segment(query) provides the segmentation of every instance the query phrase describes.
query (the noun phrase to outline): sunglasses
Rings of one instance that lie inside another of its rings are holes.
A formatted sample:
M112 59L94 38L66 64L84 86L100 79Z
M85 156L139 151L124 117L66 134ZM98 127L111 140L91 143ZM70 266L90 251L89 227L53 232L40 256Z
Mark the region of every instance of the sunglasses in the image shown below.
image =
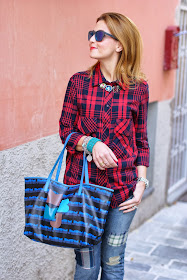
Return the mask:
M88 41L89 41L91 37L95 35L95 39L97 42L101 42L103 39L105 35L107 35L111 37L116 40L118 40L116 37L111 34L108 33L102 30L99 30L97 31L92 30L88 32Z

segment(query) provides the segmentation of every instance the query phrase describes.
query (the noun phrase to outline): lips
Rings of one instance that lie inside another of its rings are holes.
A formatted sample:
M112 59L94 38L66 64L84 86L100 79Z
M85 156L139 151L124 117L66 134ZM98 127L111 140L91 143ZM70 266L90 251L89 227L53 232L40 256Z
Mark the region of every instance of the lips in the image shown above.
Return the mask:
M97 48L94 47L90 47L90 50L95 49Z

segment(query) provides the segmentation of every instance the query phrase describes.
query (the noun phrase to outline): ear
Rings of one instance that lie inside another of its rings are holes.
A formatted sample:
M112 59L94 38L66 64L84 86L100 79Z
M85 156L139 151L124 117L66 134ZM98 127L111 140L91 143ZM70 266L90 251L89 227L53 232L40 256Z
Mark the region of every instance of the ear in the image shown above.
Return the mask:
M124 49L123 48L122 44L118 41L116 45L116 52L120 52Z

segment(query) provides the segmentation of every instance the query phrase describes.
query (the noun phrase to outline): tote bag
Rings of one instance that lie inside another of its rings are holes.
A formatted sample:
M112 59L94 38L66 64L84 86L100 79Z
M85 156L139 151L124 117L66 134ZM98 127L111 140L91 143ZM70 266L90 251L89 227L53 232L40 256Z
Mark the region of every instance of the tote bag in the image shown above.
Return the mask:
M89 247L98 244L100 241L103 233L107 215L113 193L113 190L105 187L89 183L88 167L87 158L83 152L83 163L81 179L80 183L75 185L67 185L58 181L63 159L64 153L67 143L73 133L69 134L65 142L63 149L55 163L48 177L49 178L35 177L25 177L25 226L24 235L35 241L57 246L71 248L80 248ZM55 169L58 164L55 180L52 177ZM84 175L85 177L85 183L83 183Z

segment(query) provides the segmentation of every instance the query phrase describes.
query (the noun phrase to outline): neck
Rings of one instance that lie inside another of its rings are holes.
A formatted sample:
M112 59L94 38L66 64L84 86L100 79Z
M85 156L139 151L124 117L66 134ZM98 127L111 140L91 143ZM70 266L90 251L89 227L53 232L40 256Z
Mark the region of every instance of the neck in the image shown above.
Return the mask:
M107 81L111 82L116 80L116 77L114 71L115 73L116 63L113 63L113 61L106 62L100 61L100 68L102 73Z

